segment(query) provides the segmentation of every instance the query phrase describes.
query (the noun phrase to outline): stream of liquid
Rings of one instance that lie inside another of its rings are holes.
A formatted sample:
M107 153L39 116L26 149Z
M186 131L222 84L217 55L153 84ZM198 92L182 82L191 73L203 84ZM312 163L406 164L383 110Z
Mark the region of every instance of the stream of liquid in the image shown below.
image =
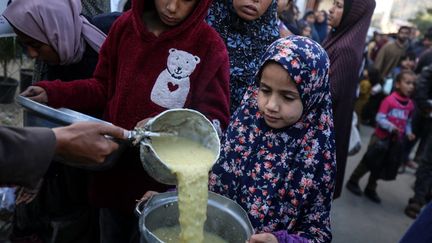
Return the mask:
M212 166L216 156L212 151L198 143L189 139L178 137L167 136L165 137L156 137L152 138L152 146L160 158L171 168L172 172L176 174L178 183L177 187L178 193L178 198L180 230L168 227L160 229L154 232L160 239L166 242L199 243L208 242L227 242L215 235L207 235L212 239L204 238L204 224L206 219L206 215L208 196L208 173ZM179 239L174 237L180 231ZM216 236L220 241L215 240Z

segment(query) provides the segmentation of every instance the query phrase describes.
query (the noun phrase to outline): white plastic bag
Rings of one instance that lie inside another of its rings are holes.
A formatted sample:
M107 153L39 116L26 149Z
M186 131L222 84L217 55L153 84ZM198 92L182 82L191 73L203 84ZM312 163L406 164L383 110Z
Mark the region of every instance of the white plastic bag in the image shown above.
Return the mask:
M351 156L357 154L361 149L361 138L358 130L357 127L358 120L357 115L354 111L353 113L353 116L351 130L349 145L348 155Z
M0 242L6 242L8 239L12 231L13 219L15 207L15 191L16 189L12 187L0 187Z

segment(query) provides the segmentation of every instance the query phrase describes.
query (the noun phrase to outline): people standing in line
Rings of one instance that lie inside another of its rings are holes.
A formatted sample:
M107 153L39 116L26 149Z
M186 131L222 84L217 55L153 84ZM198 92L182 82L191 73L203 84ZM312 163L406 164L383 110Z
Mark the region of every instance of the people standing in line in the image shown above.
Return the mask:
M118 149L119 145L112 140L107 138L105 135L118 139L126 139L125 130L119 127L93 122L80 122L64 127L60 127L51 129L35 127L29 128L21 128L0 126L0 185L18 185L32 188L36 186L46 172L55 154L63 156L65 158L72 158L78 165L95 164L102 163L108 155Z
M229 67L228 54L223 41L215 30L204 22L211 0L157 0L151 1L133 0L132 9L122 14L113 25L99 55L99 62L92 78L70 82L39 82L33 88L33 97L54 107L66 107L74 109L91 108L104 109L103 119L127 129L132 129L141 121L171 108L189 108L202 112L220 131L225 129L229 119ZM165 191L169 187L156 181L142 169L138 148L127 148L112 169L93 173L90 189L90 201L100 209L100 233L101 242L128 242L135 241L138 234L138 220L134 214L135 200L148 190Z
M281 17L284 13L284 12L288 11L293 3L292 0L278 0L277 3L277 17L278 15L277 22L280 34L280 37L283 38L293 34L287 27L281 19Z
M333 28L326 40L322 44L329 56L331 65L330 68L330 78L335 128L337 172L335 194L335 198L339 197L341 193L347 158L352 117L359 78L360 69L362 62L367 31L370 25L372 15L375 8L375 0L335 0L332 7L329 12L329 25Z
M35 78L47 80L54 80L59 79L67 81L91 77L97 63L99 50L107 36L98 26L110 26L114 19L84 17L81 13L81 2L77 0L37 0L33 1L15 0L7 8L3 14L16 32L18 41L24 45L29 56L36 58L43 68L35 70ZM17 214L15 229L18 233L14 234L17 239L24 238L29 234L34 234L46 241L57 241L73 239L83 242L93 242L97 236L97 223L91 226L92 219L94 210L89 204L87 192L88 186L88 172L84 170L59 163L51 163L35 199L29 205L20 205L16 208ZM88 109L79 111L96 115L101 111ZM23 95L28 95L31 90L27 90ZM26 235L19 234L24 231ZM52 227L55 223L57 227ZM73 98L79 99L79 96Z
M410 198L407 206L405 209L405 214L412 218L416 218L423 206L430 201L429 197L431 193L432 183L432 81L432 62L428 66L423 69L417 80L417 90L415 96L415 100L421 115L424 117L424 128L423 132L425 133L422 138L424 145L424 147L418 161L420 165L416 172L416 179L414 187L414 196Z
M374 66L379 70L383 79L387 77L390 73L398 64L402 56L405 55L409 45L408 38L409 38L411 29L407 26L403 26L399 28L397 35L396 40L388 43L380 49L374 62Z
M250 0L215 0L210 8L207 18L207 22L217 31L225 42L229 53L230 69L230 110L233 114L239 105L248 87L253 81L254 76L258 69L261 56L272 42L279 38L279 29L277 23L277 0L262 0L258 1ZM257 11L248 11L249 5Z
M253 235L249 242L331 242L330 212L335 176L335 150L331 100L328 76L330 62L326 53L319 44L308 38L293 35L278 40L271 45L263 56L260 67L254 82L247 91L238 110L233 116L227 130L222 139L220 158L213 167L209 177L209 186L210 190L232 199L242 206L246 211L257 235Z
M364 195L377 204L382 202L376 191L378 179L393 180L396 176L398 167L403 161L401 144L405 136L411 141L415 139L415 135L412 132L411 122L414 109L414 104L410 97L414 93L415 85L415 73L409 70L403 70L397 77L395 81L395 87L396 91L393 92L382 101L378 112L376 116L377 125L375 131L370 140L368 149L362 159L353 172L346 185L347 189L356 195L360 196L363 194L358 182L366 173L370 172L368 183L364 191ZM385 172L385 176L381 175Z

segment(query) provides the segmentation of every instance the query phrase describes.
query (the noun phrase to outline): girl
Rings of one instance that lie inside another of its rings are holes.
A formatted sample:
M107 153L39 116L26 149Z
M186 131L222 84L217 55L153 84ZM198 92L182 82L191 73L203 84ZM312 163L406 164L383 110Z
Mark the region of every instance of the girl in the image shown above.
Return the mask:
M207 21L221 36L224 40L228 49L230 64L230 108L231 114L238 107L247 88L253 82L253 78L259 66L259 61L266 48L274 41L279 38L279 31L277 23L277 0L215 0L210 9Z
M87 108L104 108L103 119L126 129L133 129L138 122L172 108L191 108L201 112L222 129L226 128L229 117L229 67L228 56L224 43L217 33L203 21L208 11L211 0L133 0L132 9L122 14L113 25L101 50L98 64L93 78L66 83L62 82L40 82L34 89L33 98L55 107L67 107L76 109ZM94 174L90 190L90 197L93 204L100 208L101 242L130 242L138 230L138 221L133 212L135 200L148 190L163 191L168 187L153 180L142 168L138 149L131 148L126 151L113 168Z
M359 81L359 76L366 36L375 6L375 0L334 0L333 5L329 12L329 25L332 29L328 37L322 44L329 56L331 64L330 76L333 107L336 136L337 174L335 194L335 198L339 197L342 189L344 174L348 153L348 149L351 125L357 86Z
M332 109L328 78L329 61L326 53L319 44L307 38L293 35L276 41L267 50L263 57L255 82L247 91L241 105L233 115L226 133L223 138L220 158L214 166L210 175L209 184L210 190L228 197L240 204L248 213L253 226L257 233L264 233L252 236L250 242L260 242L259 240L270 242L331 242L330 221L330 211L335 175L335 150Z
M412 133L411 120L414 109L414 104L410 98L414 91L415 85L415 76L413 72L405 70L398 75L396 81L396 91L393 92L381 102L380 108L376 117L377 125L374 133L371 138L368 148L368 150L352 174L346 186L353 194L361 196L362 192L358 184L359 180L369 171L371 172L364 194L371 200L376 203L380 203L381 200L376 192L377 180L383 177L382 172L386 173L385 180L395 179L398 167L403 158L401 150L389 151L389 148L397 143L400 144L405 136L411 141L415 139L415 135ZM377 147L387 143L391 143L384 148ZM391 159L390 155L397 158L397 160ZM394 155L396 151L399 155Z

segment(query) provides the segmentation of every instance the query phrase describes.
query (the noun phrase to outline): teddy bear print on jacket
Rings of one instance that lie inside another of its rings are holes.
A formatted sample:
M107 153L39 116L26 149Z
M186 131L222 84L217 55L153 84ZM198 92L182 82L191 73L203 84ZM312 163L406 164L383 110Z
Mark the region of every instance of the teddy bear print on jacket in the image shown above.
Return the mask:
M196 65L200 62L200 58L184 51L171 48L169 51L169 55L167 59L167 68L160 73L151 92L151 100L158 105L167 109L178 108L182 108L186 101L190 88L190 81L189 77L195 69Z

